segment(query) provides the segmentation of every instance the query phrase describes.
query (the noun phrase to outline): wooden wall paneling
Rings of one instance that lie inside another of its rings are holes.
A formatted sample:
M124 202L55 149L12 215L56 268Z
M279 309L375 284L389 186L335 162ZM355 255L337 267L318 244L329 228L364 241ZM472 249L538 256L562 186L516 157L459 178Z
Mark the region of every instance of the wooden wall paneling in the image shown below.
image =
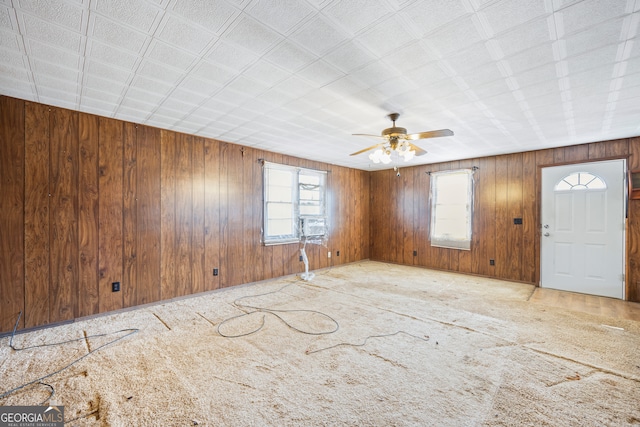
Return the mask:
M565 161L565 147L560 147L552 149L553 155L553 163L557 164L564 163Z
M356 171L357 189L358 193L357 206L357 213L354 219L359 239L357 248L353 255L355 261L369 258L368 254L369 242L369 229L368 225L369 219L369 195L368 186L369 182L368 177L368 172L364 171Z
M518 280L522 277L523 271L522 265L523 263L523 225L518 225L514 224L514 218L523 218L523 201L522 197L523 187L523 157L522 153L507 155L507 167L508 171L507 184L507 216L506 220L507 234L507 238L505 242L507 246L507 261L508 269L506 277L513 280Z
M564 162L578 162L587 161L589 158L589 144L582 144L580 145L576 145L565 147L564 154Z
M377 198L376 203L373 208L377 211L378 220L375 224L372 236L372 240L376 242L377 251L375 259L382 261L389 261L390 247L389 241L390 237L389 225L391 209L390 204L390 198L389 175L387 171L380 171L376 173L378 177L377 188Z
M627 268L626 291L626 299L637 302L640 301L640 200L629 200L627 230ZM640 136L629 140L628 146L630 155L628 167L629 170L635 170L640 169Z
M176 244L176 164L176 150L175 133L167 130L160 130L161 154L161 299L168 299L173 298L177 295L176 288L176 259L177 255Z
M262 209L261 200L258 193L254 193L255 186L254 181L260 178L257 173L260 168L257 158L257 151L250 148L245 148L241 151L242 161L243 189L242 187L243 200L242 223L243 221L242 238L242 255L245 262L251 260L242 270L242 283L250 283L258 280L258 273L260 269L255 268L258 251L253 249L260 246L260 231L255 229L254 216L259 216L258 210Z
M345 226L341 233L344 237L341 245L342 249L338 258L343 264L352 262L356 246L358 245L355 220L355 211L357 208L357 192L355 178L355 169L343 168L342 176L343 176L345 190L342 200L342 206L343 216L345 220Z
M162 181L161 166L161 133L159 129L141 125L137 125L136 133L137 149L137 170L136 174L137 182L137 224L136 228L137 238L137 271L136 305L151 303L160 300L162 284L161 277L162 246L161 235L162 212L161 207L162 196L161 185Z
M228 209L227 222L226 249L227 253L226 266L226 274L222 277L227 279L226 286L233 286L243 283L243 270L245 263L251 261L243 258L243 248L244 226L242 213L244 209L243 178L243 164L244 160L240 146L233 144L228 144L225 157L227 161L227 203Z
M606 157L606 144L601 142L597 142L593 143L587 144L588 148L589 158L590 160L595 159L603 158Z
M391 233L391 237L393 244L393 249L391 253L391 261L395 263L403 263L404 257L404 220L405 222L403 207L404 209L404 192L402 176L398 177L396 171L390 170L389 175L391 192L390 193L390 197L392 201L392 221L389 222L389 226Z
M226 287L231 285L230 278L230 273L228 270L232 267L229 261L230 243L229 218L230 213L229 211L233 209L230 205L233 196L229 196L229 178L230 170L233 166L229 159L229 151L233 149L233 145L226 143L220 143L220 202L219 208L220 250L219 254L220 266L219 274L220 276L220 287Z
M393 186L392 175L389 170L381 171L384 178L381 183L381 202L382 212L380 225L376 232L376 238L382 240L383 244L381 248L381 261L392 262L395 258L396 247L395 230L395 220L396 216L395 209L395 195L393 191L396 186Z
M352 260L357 261L368 258L366 254L366 248L368 248L368 240L369 236L368 227L368 212L367 207L369 203L366 183L368 182L363 171L354 170L355 182L355 187L357 192L355 200L356 203L353 221L354 221L354 228L357 234L357 240L354 241L354 250L352 253ZM362 226L366 223L367 227Z
M396 252L397 248L396 241L396 234L395 234L397 210L395 187L395 182L391 177L395 177L388 169L382 172L384 178L381 189L382 195L382 216L379 229L378 228L376 238L381 239L383 243L381 248L382 252L382 260L388 262L393 262L396 258Z
M123 239L123 273L121 287L124 307L131 307L137 305L137 292L138 288L137 277L137 228L138 224L137 213L137 136L136 125L125 121L123 129Z
M354 169L345 168L348 174L349 186L348 204L346 214L348 218L349 229L347 234L349 239L343 246L345 246L345 257L343 260L344 263L350 263L356 261L356 255L359 251L358 248L361 242L360 238L358 217L360 204L360 190L357 173L358 171Z
M345 264L351 261L351 256L355 243L354 238L355 224L353 215L354 203L354 196L353 174L351 169L341 168L343 186L340 198L340 203L343 221L342 232L340 233L341 239L339 247L340 255L336 257L340 264Z
M553 165L554 161L554 149L547 149L543 150L535 151L536 161L536 166L546 166Z
M496 267L490 264L490 260L496 258L496 156L481 158L478 163L479 169L477 172L479 179L477 188L478 208L478 214L473 217L478 226L477 232L479 240L479 245L477 259L478 268L477 273L483 275L492 276L496 276Z
M207 272L205 260L205 166L205 142L204 138L198 137L193 137L192 144L192 196L193 200L192 221L192 268L191 272L192 276L192 293L198 293L207 290L205 283L205 276Z
M331 251L331 256L328 260L330 266L334 266L338 265L339 261L336 256L336 252L342 243L340 232L342 226L343 220L341 216L341 201L342 193L340 168L332 164L329 169L329 178L330 182L329 186L330 196L328 205L331 228L328 251Z
M192 257L191 259L193 226L192 222L193 213L192 157L193 137L185 134L175 134L176 151L175 209L175 247L176 255L175 290L177 297L192 294Z
M99 305L101 313L123 308L123 292L112 292L112 282L121 282L121 288L129 285L123 282L123 177L124 170L123 161L124 142L123 137L123 122L101 117L99 121Z
M52 108L50 115L50 144L51 156L50 183L51 187L50 216L50 253L51 259L50 318L51 322L57 322L72 319L77 316L78 251L77 227L78 181L78 113L63 109Z
M510 226L508 198L508 156L497 156L495 168L495 184L496 188L495 195L495 238L496 242L495 255L495 267L496 276L500 278L508 278L511 276L510 272L511 264L507 241L508 237L508 229Z
M24 256L24 218L25 128L25 106L23 101L5 97L0 97L0 195L0 258L0 320L0 330L5 331L11 330L15 324L19 313L25 310ZM26 322L22 316L18 327L23 328Z
M522 216L523 220L522 229L522 276L517 280L522 280L528 282L537 284L539 280L538 268L536 264L536 259L538 258L539 238L539 215L536 207L537 191L537 186L536 182L537 174L536 160L534 152L525 152L522 158ZM584 150L587 154L589 150Z
M381 216L380 212L381 208L381 203L380 199L381 197L380 190L382 173L374 171L370 173L369 178L370 185L369 202L371 217L369 223L369 234L370 258L376 260L380 259L380 251L381 241L376 234L381 224Z
M28 328L43 325L49 323L49 285L50 281L49 214L49 108L41 104L26 102L24 109L24 142L25 148L24 159L24 264L24 326ZM6 141L2 138L2 146L7 148L19 141ZM16 124L9 124L3 122L1 125L4 130ZM7 160L13 158L2 152L2 158ZM13 169L2 163L2 169L9 171ZM3 224L2 230L12 230ZM10 277L5 274L3 269L3 277ZM9 255L12 251L2 253ZM2 108L2 115L6 113Z
M213 276L213 269L217 268L220 269L220 202L221 198L220 191L220 142L210 139L205 139L204 144L205 168L205 268L205 288L208 290L218 289L220 286L220 276Z
M99 267L98 263L99 231L99 187L99 120L97 116L88 114L79 114L79 146L78 165L79 173L78 196L78 239L79 243L78 252L79 257L78 270L78 316L86 316L99 313Z
M369 195L371 191L370 187L369 172L365 171L360 171L360 178L362 187L361 202L362 215L359 216L360 222L360 230L363 241L361 243L362 253L357 259L370 259L370 239L369 226L371 215L369 199Z
M389 223L393 248L391 255L391 262L402 264L404 257L403 251L404 239L404 215L403 211L404 203L402 181L401 177L397 177L397 172L390 170L389 175L391 191L389 195L392 201L392 219Z
M626 156L629 152L629 139L619 139L621 140L607 141L605 147L605 153L607 157L621 157Z
M346 221L346 230L343 226L343 236L344 236L340 258L343 264L352 262L358 244L357 237L357 229L355 221L358 194L357 193L357 185L355 175L355 169L344 168L343 175L346 182L345 186L347 190L343 202L343 214Z
M406 168L400 170L401 175L401 179L403 202L402 210L403 242L403 264L410 265L414 265L414 259L413 252L415 249L414 239L416 218L414 214L414 207L416 203L415 196L417 190L414 179L414 175L410 169Z
M359 223L358 219L360 214L360 208L361 188L359 180L359 175L357 169L347 169L349 175L349 179L351 187L350 194L350 205L347 212L349 219L350 235L345 252L347 256L343 262L348 263L354 262L357 258L357 255L360 251L360 247L362 240L360 233Z
M328 251L332 252L329 260L329 265L334 266L340 264L336 256L336 251L339 250L342 243L341 229L343 225L344 219L342 216L341 201L343 194L341 168L332 164L329 170L328 176L329 182L329 192L330 196L328 205L331 230L329 242L330 244Z
M423 168L419 167L415 167L410 169L413 175L413 199L412 214L414 218L414 237L413 248L416 252L416 256L412 256L412 265L420 265L419 257L423 249L423 243L426 239L426 224L424 220L424 213L422 210L422 199L424 199L424 184L425 180L423 176L424 174Z

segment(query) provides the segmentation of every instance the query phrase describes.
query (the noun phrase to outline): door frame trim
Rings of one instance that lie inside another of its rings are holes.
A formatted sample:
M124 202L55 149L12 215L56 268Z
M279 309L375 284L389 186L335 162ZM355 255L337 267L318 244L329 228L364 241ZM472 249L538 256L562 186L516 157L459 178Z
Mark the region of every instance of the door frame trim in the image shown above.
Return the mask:
M603 157L601 158L580 160L574 161L566 161L555 163L548 163L537 165L536 176L536 192L537 198L535 207L537 218L537 230L534 241L535 249L535 269L537 276L536 287L542 288L541 283L541 236L542 224L541 220L542 216L542 184L541 180L543 168L580 164L585 164L615 160L625 160L624 172L625 178L625 188L628 188L628 173L631 154ZM629 250L628 225L629 193L626 190L623 199L625 204L624 208L625 216L623 235L623 269L624 279L623 300L627 301L630 290L629 281L629 264L628 256Z

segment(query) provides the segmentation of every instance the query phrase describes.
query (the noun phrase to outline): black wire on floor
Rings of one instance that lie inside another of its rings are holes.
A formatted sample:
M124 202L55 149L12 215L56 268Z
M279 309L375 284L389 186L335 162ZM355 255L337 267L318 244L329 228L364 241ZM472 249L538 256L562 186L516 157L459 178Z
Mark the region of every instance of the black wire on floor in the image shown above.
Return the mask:
M104 337L120 333L126 332L126 334L114 339L91 350L87 353L61 368L53 372L9 390L0 394L0 400L18 391L35 384L39 384L50 388L50 395L42 402L38 405L42 405L52 399L55 393L55 387L42 381L62 372L76 364L90 355L109 345L121 340L138 332L140 329L124 329L109 333L91 335L87 335L80 338L54 343L48 343L23 347L16 347L13 343L16 332L22 313L22 310L19 315L10 338L9 346L15 351L21 351L29 349L40 348L61 345L73 342L82 341L96 337Z
M311 350L306 350L305 354L311 354L335 348L341 346L345 346L360 347L365 346L368 340L374 338L380 338L394 336L400 334L404 334L411 337L427 342L429 341L429 336L425 335L421 337L421 336L414 335L405 331L400 330L396 332L387 334L375 335L367 336L362 343L352 343L342 342L328 347Z
M244 299L260 297L277 293L297 282L292 282L276 290L260 294L244 296L236 299L232 304L245 313L236 316L230 317L222 321L217 327L217 332L222 336L228 338L234 338L246 336L256 333L264 327L266 314L274 316L291 329L297 332L309 335L323 335L335 333L339 328L339 323L333 318L325 313L315 310L301 309L281 310L243 304L239 302ZM311 331L298 328L285 320L281 315L284 313L305 313L319 315L329 320L335 327L331 329L323 331ZM226 334L221 331L221 327L227 323L239 318L251 316L256 313L263 313L261 325L254 329L244 333L238 334ZM253 311L244 311L248 309Z

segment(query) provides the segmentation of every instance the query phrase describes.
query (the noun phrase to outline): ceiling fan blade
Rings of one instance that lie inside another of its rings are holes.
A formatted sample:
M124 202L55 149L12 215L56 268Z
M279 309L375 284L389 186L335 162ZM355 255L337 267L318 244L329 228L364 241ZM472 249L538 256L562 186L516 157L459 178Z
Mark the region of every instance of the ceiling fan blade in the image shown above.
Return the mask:
M412 150L414 150L416 154L414 155L419 156L427 154L427 151L413 144L409 143L409 147L410 146Z
M380 143L369 147L353 153L349 155L351 155L352 156L360 154L365 152L376 148L381 147L385 144L381 143Z
M450 136L454 135L453 131L447 129L437 130L405 135L407 140L413 140L431 138L439 137Z
M385 138L385 137L380 135L366 134L352 134L352 136L362 136L378 138Z

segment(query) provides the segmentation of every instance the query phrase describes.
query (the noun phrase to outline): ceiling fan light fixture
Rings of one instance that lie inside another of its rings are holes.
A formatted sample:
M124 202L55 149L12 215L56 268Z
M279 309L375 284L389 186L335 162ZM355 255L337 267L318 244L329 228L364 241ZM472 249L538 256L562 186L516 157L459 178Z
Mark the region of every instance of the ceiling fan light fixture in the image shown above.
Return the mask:
M392 127L383 130L380 136L368 134L355 134L353 135L382 138L385 141L363 149L351 154L352 156L360 154L370 150L377 149L374 153L369 154L369 159L374 163L382 163L387 164L392 162L391 157L394 152L406 162L411 161L414 157L423 155L428 152L410 142L411 141L421 139L433 138L453 135L453 131L449 129L445 129L408 134L405 128L397 127L395 123L399 116L398 112L387 115L393 123Z
M371 153L369 155L369 159L375 163L377 164L381 162L381 157L383 154L383 153L382 149L378 149Z
M391 156L389 152L387 151L381 155L380 159L383 164L389 164L391 161Z
M405 152L400 154L404 157L404 161L407 162L415 157L416 152L412 149L408 149L410 150L403 151Z

